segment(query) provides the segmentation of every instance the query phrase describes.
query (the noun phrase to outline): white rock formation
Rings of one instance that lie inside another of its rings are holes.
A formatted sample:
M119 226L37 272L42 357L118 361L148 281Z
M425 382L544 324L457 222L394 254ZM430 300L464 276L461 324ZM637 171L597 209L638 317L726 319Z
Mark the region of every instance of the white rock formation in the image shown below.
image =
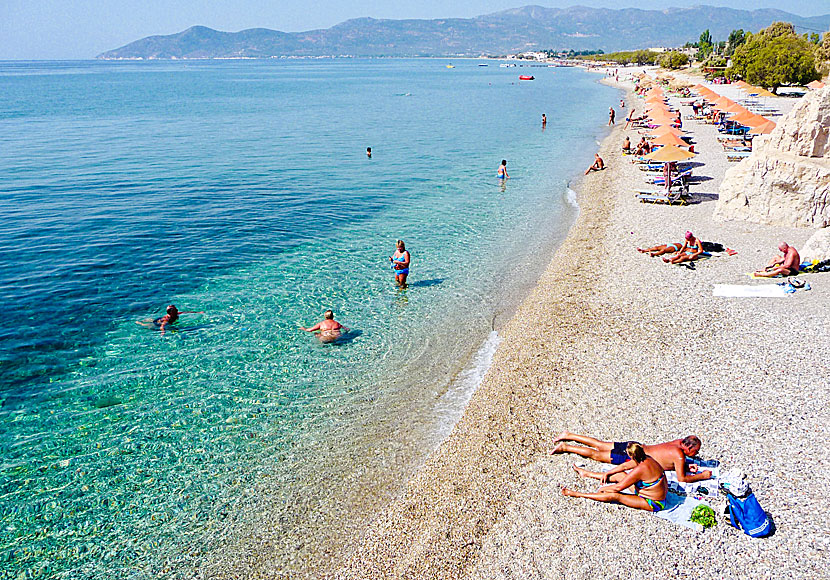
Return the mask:
M830 228L823 228L814 234L799 251L802 261L822 261L830 259Z
M720 188L714 218L720 220L741 220L778 226L799 227L827 227L830 223L830 86L810 93L788 114L782 117L770 135L756 137L751 155L727 171Z

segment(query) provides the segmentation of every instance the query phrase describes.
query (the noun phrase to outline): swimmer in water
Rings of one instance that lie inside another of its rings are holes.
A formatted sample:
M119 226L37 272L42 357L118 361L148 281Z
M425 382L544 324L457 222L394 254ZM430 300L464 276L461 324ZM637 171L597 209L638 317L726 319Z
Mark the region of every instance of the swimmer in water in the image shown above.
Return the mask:
M502 160L500 165L497 171L497 177L500 179L505 179L509 178L509 176L506 169L507 162L506 160Z
M204 311L179 311L175 305L169 305L166 310L166 315L152 320L148 319L141 321L137 321L137 324L150 328L157 328L161 331L161 335L164 335L167 326L176 322L181 314L189 314L191 313L204 314Z
M328 309L324 314L324 320L310 328L299 327L304 331L309 332L318 332L317 337L322 343L329 343L336 340L349 331L349 329L338 322L334 320L333 311Z
M401 288L406 288L407 286L406 282L409 270L411 259L410 253L405 249L405 243L401 240L397 240L395 253L389 258L397 284Z
M542 128L544 129L546 126L547 122L546 115L544 114L542 114Z
M366 152L368 158L371 159L372 157L372 152L371 147L367 147Z

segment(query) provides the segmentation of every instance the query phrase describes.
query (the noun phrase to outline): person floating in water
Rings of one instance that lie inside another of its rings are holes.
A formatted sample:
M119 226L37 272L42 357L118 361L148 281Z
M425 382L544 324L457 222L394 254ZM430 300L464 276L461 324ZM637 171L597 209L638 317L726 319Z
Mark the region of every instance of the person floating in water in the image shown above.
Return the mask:
M371 147L367 147L366 152L368 158L371 159L372 157L372 151Z
M542 114L542 128L544 129L546 126L547 122L546 115L544 114Z
M179 311L175 305L169 305L166 310L166 315L152 320L149 319L141 321L137 321L137 324L150 328L157 328L161 331L161 335L164 335L167 326L176 322L181 314L188 314L192 313L201 314L205 313L202 311Z
M346 333L348 333L350 329L334 320L333 310L327 310L324 314L324 320L310 328L299 327L304 331L313 333L318 332L317 337L322 343L329 343L335 341Z
M406 288L406 284L411 258L410 254L405 247L405 243L401 240L397 240L395 253L389 257L395 277L397 283L400 288Z
M509 176L506 169L507 162L506 160L502 160L500 165L497 171L497 177L500 179L505 179L509 178Z

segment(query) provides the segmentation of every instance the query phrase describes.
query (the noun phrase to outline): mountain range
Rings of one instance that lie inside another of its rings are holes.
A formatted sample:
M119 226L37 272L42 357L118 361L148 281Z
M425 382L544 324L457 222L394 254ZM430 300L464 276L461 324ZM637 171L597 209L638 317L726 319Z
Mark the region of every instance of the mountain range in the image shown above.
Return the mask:
M830 29L830 15L804 17L774 9L748 11L708 6L646 10L630 8L617 10L577 6L559 9L532 5L467 19L398 20L365 18L351 19L327 29L290 33L262 28L249 29L238 32L224 32L197 25L177 34L147 37L99 55L98 59L163 59L262 58L288 56L464 56L499 55L538 50L602 50L606 52L662 46L679 46L697 40L703 30L709 29L714 40L725 40L733 29L756 32L775 21L793 22L799 32L822 32Z

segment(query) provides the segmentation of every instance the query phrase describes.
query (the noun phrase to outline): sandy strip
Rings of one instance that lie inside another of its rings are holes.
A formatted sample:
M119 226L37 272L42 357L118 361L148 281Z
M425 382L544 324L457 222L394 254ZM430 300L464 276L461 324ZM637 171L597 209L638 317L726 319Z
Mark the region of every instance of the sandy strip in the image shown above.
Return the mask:
M691 123L704 166L695 172L706 179L691 188L699 202L682 208L640 204L631 193L643 185L640 172L617 152L624 133L618 124L600 150L610 169L587 176L580 187L580 217L537 286L505 329L494 363L457 426L410 483L406 491L366 531L360 546L336 578L586 578L601 575L660 578L822 577L830 560L830 479L830 394L830 274L808 276L813 289L783 298L713 298L714 283L762 284L744 275L767 261L782 238L799 248L812 231L771 228L743 223L715 223L711 220L717 188L728 165L711 126ZM563 429L590 433L609 440L634 439L651 442L697 433L705 441L701 455L743 468L759 500L775 521L776 535L757 541L723 524L702 534L672 525L643 512L560 496L561 484L585 490L596 487L571 471L572 456L550 456L551 439ZM739 251L735 256L718 255L688 270L636 252L636 246L679 241L686 229Z

